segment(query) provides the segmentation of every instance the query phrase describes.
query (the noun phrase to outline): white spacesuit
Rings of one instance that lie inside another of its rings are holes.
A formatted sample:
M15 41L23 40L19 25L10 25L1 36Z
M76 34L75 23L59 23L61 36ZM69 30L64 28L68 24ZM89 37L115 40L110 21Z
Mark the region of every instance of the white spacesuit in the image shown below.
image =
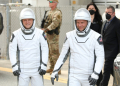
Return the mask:
M28 86L29 84L30 79L31 81L31 85L34 86L43 86L43 79L42 75L44 75L46 71L48 59L48 51L49 53L47 41L46 39L43 31L35 27L35 16L33 11L29 8L26 8L22 10L20 14L20 22L21 28L13 32L12 36L10 41L11 41L9 45L9 54L10 60L12 65L13 73L15 76L19 76L19 86ZM24 25L22 23L22 19L30 19L28 18L33 19L33 23L30 29L25 29ZM18 58L16 61L16 51L18 54ZM18 59L18 63L17 61Z
M104 58L104 51L102 43L101 35L91 29L90 28L91 20L89 12L86 9L82 8L78 10L77 11L75 14L74 20L87 20L88 22L88 23L86 27L83 31L80 31L77 27L75 22L75 30L71 31L67 33L66 34L66 39L63 45L63 47L60 55L58 60L57 61L53 72L51 76L52 85L53 83L54 85L54 80L55 78L58 79L58 72L63 64L66 60L68 56L68 55L70 51L69 64L69 69L68 82L68 86L88 86L95 85L96 81L97 83L98 76L103 66ZM94 50L95 52L96 57L95 59L94 56ZM96 63L94 60L96 59Z

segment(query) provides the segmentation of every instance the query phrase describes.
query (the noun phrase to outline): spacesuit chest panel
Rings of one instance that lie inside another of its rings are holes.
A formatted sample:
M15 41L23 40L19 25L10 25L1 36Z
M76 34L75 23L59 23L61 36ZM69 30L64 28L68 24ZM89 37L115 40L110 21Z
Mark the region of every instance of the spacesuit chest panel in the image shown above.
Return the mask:
M94 47L94 42L95 44L93 37L92 38L92 33L90 30L90 32L87 36L83 37L76 36L78 35L74 32L72 33L75 35L71 36L71 40L73 40L69 43L72 43L69 45L73 45L70 47L74 49L71 50L75 50L72 52L76 52L82 54L86 55L90 55L91 52L93 55ZM82 53L80 53L80 52L81 52Z
M39 48L38 44L39 46L39 41L38 37L36 33L30 34L32 35L26 35L21 32L22 33L18 34L18 41L17 39L18 43L18 46L20 50L30 50L34 49Z
M70 46L70 51L71 53L70 64L71 62L70 67L71 68L70 71L72 73L81 73L88 74L92 73L93 69L94 57L95 43L96 43L95 40L94 34L92 32L94 31L90 31L88 35L85 37L81 37L77 36L75 32L73 31L74 32L69 32L71 33L67 35L69 35L68 37L68 41L70 42L68 42Z

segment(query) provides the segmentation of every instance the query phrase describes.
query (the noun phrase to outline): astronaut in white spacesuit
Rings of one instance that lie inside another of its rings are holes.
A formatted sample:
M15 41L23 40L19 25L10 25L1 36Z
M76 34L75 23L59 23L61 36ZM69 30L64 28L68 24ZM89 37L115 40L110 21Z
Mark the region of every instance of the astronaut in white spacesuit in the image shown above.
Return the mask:
M20 16L20 24L21 28L13 32L11 38L9 46L9 55L12 66L14 76L18 76L18 82L19 86L29 86L29 82L31 79L31 85L34 86L44 86L43 83L43 76L46 72L47 65L48 59L48 52L49 54L47 41L46 39L43 30L41 30L35 27L35 15L32 9L28 8L25 8L21 11ZM16 56L16 51L17 53L18 56ZM17 61L16 59L17 57Z
M77 10L74 17L75 25L75 30L71 31L67 33L66 34L66 39L63 45L63 47L60 55L58 60L57 60L56 64L54 68L54 70L51 76L51 81L53 85L54 83L54 79L58 80L58 72L63 64L65 62L67 58L69 53L70 53L69 61L69 65L68 82L68 86L92 86L96 84L98 77L98 76L102 69L104 61L104 51L102 43L102 40L100 34L96 32L91 29L90 28L91 22L91 18L89 13L86 9L82 8L78 10ZM94 56L94 52L95 52L96 58ZM95 60L96 59L96 62Z

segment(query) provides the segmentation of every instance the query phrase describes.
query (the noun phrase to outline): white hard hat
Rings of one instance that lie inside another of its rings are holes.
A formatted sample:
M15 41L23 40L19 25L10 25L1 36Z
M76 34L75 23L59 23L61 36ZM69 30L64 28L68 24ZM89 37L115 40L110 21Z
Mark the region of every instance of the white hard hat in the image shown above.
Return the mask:
M90 29L91 22L91 18L90 14L88 10L84 8L80 8L82 9L78 9L75 14L74 19L75 20L73 21L80 20L87 20L88 21L88 25L86 27L83 31L81 31L77 28L76 23L74 22L75 24L75 28L77 35L82 36L86 35L89 31Z
M35 26L35 15L32 9L28 8L25 8L21 11L20 16L20 22L21 30L22 30L24 34L30 34L34 32ZM34 20L33 23L32 27L29 29L25 29L25 28L22 23L22 19L29 19L30 18Z

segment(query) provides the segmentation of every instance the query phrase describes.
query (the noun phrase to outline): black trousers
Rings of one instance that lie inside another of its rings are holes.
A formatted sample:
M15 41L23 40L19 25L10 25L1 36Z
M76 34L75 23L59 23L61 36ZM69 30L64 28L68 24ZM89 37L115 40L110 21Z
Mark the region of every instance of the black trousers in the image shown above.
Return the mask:
M113 74L113 67L114 59L117 57L107 57L109 58L105 58L104 70L102 82L102 86L108 86L108 83L110 78L110 74L114 75Z

